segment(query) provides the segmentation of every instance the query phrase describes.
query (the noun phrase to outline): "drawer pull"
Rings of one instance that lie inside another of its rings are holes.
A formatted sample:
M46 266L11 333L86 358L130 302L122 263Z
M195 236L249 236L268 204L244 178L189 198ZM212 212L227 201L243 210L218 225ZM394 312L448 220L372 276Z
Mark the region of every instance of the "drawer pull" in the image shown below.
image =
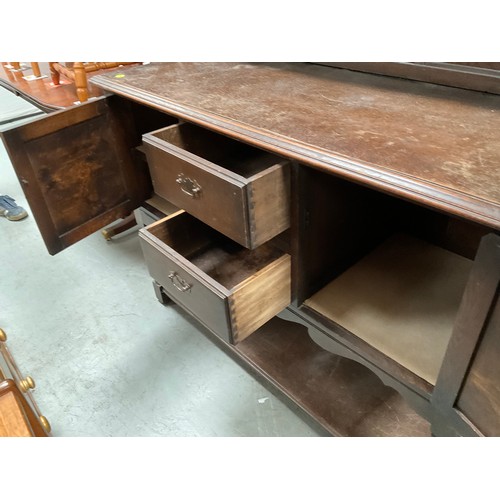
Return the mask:
M36 385L35 384L34 380L29 376L28 376L24 379L20 380L20 382L19 382L22 392L26 392L31 389L34 389Z
M176 181L180 186L182 191L189 196L193 198L196 198L201 196L202 189L200 185L195 180L185 176L182 173L177 176Z
M190 292L193 285L188 283L175 272L170 272L168 276L175 288L182 292Z
M47 433L50 433L51 431L51 427L49 422L45 416L41 415L40 414L39 419L41 424L44 429Z

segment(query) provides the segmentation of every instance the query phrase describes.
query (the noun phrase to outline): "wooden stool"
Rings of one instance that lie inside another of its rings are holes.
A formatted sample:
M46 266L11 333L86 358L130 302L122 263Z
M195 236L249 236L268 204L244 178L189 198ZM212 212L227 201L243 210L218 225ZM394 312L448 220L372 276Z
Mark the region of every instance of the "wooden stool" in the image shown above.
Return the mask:
M38 62L23 63L17 62L11 62L7 63L2 63L5 69L13 73L20 73L23 77L23 72L31 68L33 74L23 78L31 80L45 78L47 77L41 73L40 67ZM26 66L27 63L30 66Z
M84 102L88 100L88 88L87 73L101 70L114 68L123 65L135 64L131 62L89 62L85 63L81 62L71 62L67 63L49 62L52 80L55 86L60 84L60 75L62 74L70 80L74 82L77 96L80 102Z

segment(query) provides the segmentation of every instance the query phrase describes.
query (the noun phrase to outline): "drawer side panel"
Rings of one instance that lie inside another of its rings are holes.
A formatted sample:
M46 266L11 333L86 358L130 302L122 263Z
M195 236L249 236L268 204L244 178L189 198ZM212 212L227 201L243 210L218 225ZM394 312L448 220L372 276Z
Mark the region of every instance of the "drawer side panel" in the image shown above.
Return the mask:
M291 256L283 255L234 289L229 298L234 343L240 342L289 305L291 301Z
M248 186L249 198L250 237L253 249L276 236L290 227L290 171L288 162L276 165L251 179Z

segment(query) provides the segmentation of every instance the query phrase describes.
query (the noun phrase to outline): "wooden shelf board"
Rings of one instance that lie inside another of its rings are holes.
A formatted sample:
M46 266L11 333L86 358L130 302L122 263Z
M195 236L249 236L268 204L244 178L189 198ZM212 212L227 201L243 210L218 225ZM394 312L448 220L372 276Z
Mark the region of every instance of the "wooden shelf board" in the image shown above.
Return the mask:
M396 436L430 436L430 425L408 405L401 395L386 385L366 367L354 361L326 351L313 342L302 325L274 318L236 346L225 345L249 367L273 386L307 417L334 436L350 436L354 437L373 436L385 437Z
M472 264L470 260L436 246L404 234L397 234L390 238L306 301L305 305L345 328L417 375L434 385L451 335L455 318Z

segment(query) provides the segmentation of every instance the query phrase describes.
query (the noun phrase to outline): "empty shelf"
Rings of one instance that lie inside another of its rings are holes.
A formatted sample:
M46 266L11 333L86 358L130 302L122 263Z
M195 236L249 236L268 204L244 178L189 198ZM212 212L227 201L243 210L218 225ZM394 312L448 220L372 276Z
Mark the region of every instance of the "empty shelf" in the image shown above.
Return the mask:
M390 238L306 301L305 305L348 330L414 373L432 384L436 382L439 371L452 331L455 318L472 264L471 260L407 235L397 234Z

